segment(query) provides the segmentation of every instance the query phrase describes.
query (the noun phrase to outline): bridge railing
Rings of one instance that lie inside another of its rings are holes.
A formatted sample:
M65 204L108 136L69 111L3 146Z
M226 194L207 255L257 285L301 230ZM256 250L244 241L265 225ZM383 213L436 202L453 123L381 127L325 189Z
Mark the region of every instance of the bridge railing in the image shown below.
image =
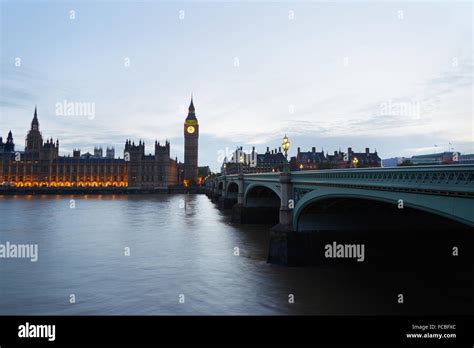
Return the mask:
M293 184L345 186L362 186L376 189L381 188L424 190L444 192L458 192L469 195L474 195L474 165L439 165L435 166L415 166L399 167L377 168L360 168L342 169L295 171L291 172L291 180ZM270 172L272 173L259 173L245 174L243 179L247 182L256 182L260 181L271 182L279 182L279 173ZM237 180L238 174L226 175L227 180ZM217 180L221 180L225 177L221 177Z
M446 165L444 166L423 166L401 167L379 168L359 168L334 170L306 171L292 172L292 182L304 184L343 185L357 185L377 187L400 188L404 188L424 190L458 192L470 194L474 194L474 165Z

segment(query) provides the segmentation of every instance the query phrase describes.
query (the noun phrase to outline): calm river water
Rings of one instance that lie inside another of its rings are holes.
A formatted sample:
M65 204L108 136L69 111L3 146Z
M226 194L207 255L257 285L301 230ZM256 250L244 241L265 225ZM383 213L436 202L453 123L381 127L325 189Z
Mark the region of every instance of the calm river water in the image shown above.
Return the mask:
M439 312L439 304L449 301L450 305L440 309L445 312L462 312L467 299L460 291L426 292L432 285L418 273L388 272L384 270L325 266L309 268L284 267L266 264L270 226L230 224L229 212L223 213L204 195L188 195L185 210L183 204L184 195L78 196L45 196L0 196L0 243L37 243L39 249L38 262L31 262L27 259L0 259L0 314L301 314L395 314ZM396 297L399 292L406 292L412 307L396 304ZM294 304L288 301L290 294L294 295ZM71 293L75 296L75 303L70 303ZM127 247L131 255L124 255ZM236 247L240 255L235 255ZM466 286L473 285L468 280Z

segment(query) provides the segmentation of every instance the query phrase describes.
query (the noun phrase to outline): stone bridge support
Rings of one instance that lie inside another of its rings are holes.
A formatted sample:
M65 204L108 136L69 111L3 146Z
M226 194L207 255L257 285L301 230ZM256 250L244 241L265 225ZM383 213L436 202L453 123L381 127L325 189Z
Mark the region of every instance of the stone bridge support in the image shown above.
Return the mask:
M245 220L243 216L245 210L244 203L244 193L245 189L244 182L244 178L243 174L239 174L238 179L238 187L237 204L234 205L232 209L232 216L231 221L234 223L244 223Z
M218 183L215 183L215 188L214 186L213 194L211 200L212 202L217 204L218 202L218 200L220 196L219 188L218 187Z
M208 182L210 183L206 183L205 189L205 193L208 198L212 199L212 197L214 194L214 186L213 188L214 182Z
M238 197L238 190L235 190L235 186L238 185L233 182L228 182L224 181L222 193L221 197L219 197L218 202L218 207L220 210L231 209L237 203Z
M303 264L305 257L304 252L306 239L304 234L297 234L293 227L293 211L294 203L292 195L293 193L293 186L291 180L291 172L280 173L279 179L281 187L281 203L279 213L279 223L270 229L270 241L268 259L269 263L284 265L296 265Z
M217 203L220 195L219 192L219 182L215 181L214 180L211 196L211 200L213 203Z
M244 182L244 178L243 174L239 174L238 179L238 197L237 204L243 205L244 203L244 189L245 191Z
M217 199L217 203L218 207L220 210L224 209L224 201L226 197L227 185L226 179L225 176L222 182L222 190L220 190L220 194L218 198Z

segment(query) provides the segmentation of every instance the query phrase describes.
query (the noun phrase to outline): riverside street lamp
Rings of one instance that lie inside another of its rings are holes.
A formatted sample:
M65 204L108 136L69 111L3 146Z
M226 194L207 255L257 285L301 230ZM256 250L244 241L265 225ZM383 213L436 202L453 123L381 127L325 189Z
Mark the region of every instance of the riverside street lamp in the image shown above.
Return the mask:
M285 156L286 162L283 167L283 171L286 172L290 172L290 168L289 163L287 159L287 155L290 145L289 139L288 138L286 134L285 135L282 142L282 146L284 153L285 151Z
M356 168L359 161L357 158L358 157L354 157L352 161L353 167Z
M290 145L290 143L288 138L286 134L285 135L283 139L282 145L283 151L285 152L285 156L287 159L287 155Z

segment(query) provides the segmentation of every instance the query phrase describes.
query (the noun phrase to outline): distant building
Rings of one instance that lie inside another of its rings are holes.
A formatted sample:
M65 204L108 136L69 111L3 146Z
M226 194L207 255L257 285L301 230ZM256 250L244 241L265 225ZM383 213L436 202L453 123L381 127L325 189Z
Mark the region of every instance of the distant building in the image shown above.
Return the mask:
M305 170L326 169L330 167L329 160L325 155L323 151L317 152L316 147L312 147L312 151L302 152L299 146L298 147L296 156L291 157L290 162L290 166L293 171L301 170Z
M11 130L10 130L7 137L7 140L4 144L2 137L0 137L0 153L13 153L14 151L14 147L13 136Z
M244 152L242 147L238 147L234 152L230 160L225 159L221 168L221 172L224 174L251 173L255 173L276 172L283 171L284 166L289 163L280 148L272 150L270 150L268 146L265 154L259 154L255 151L255 147L253 147L251 152L249 153Z
M263 154L258 154L257 156L256 171L253 172L259 173L264 172L283 171L284 166L288 164L288 160L287 159L282 152L280 148L270 151L268 146L266 152Z
M440 153L437 153L413 156L409 159L412 165L434 165L453 164L457 164L459 161L461 156L459 152L444 152Z
M324 154L324 151L317 152L314 146L311 151L303 152L298 148L297 155L291 158L290 163L292 170L307 170L330 169L338 169L356 167L364 168L367 167L381 167L381 160L376 151L371 153L368 147L364 152L354 152L350 146L346 153L339 151L334 151L333 155Z
M440 152L442 153L437 153L420 155L416 155L409 158L403 157L396 157L382 160L383 167L399 166L420 165L438 165L461 164L474 164L474 154L467 154L461 155L460 152Z
M211 175L211 171L209 167L210 166L200 166L202 167L198 167L198 185L200 185L203 183L204 179L210 175Z
M103 151L102 147L94 147L94 158L102 158L103 156Z
M395 167L400 165L405 161L408 159L404 157L392 157L394 158L383 159L382 162L382 167Z
M233 153L231 158L230 163L235 163L245 165L245 166L256 167L258 154L255 150L255 147L252 148L252 152L248 153L243 150L243 147L237 147L237 148ZM224 161L227 162L227 160Z
M88 152L83 154L79 157L85 159L99 158L101 157L96 157L90 153Z
M111 159L115 158L115 151L114 147L107 147L106 150L106 158Z
M474 154L464 154L466 155L461 155L459 158L459 164L474 164Z

